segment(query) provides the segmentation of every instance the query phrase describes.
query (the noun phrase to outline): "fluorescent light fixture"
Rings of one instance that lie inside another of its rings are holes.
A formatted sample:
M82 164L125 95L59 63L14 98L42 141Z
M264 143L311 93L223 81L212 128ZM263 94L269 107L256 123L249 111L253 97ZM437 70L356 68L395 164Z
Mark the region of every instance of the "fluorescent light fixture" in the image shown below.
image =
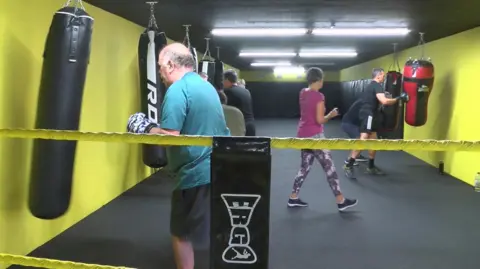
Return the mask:
M252 65L250 66L259 67L264 67L281 66L291 66L291 63L289 62L254 62L250 64Z
M312 35L333 36L402 36L407 35L411 30L407 28L317 28L312 31Z
M302 67L275 67L274 70L274 74L277 75L282 75L286 74L295 75L300 75L305 73L305 69Z
M212 30L211 34L215 36L235 37L273 37L277 36L279 37L292 36L296 36L305 35L309 29L299 28L218 28Z
M299 53L299 57L306 58L346 58L355 57L357 56L357 52L352 50L316 50L318 51L313 50L311 51L302 51Z
M296 53L292 52L281 52L263 51L265 52L260 51L254 52L256 51L252 51L250 52L246 51L244 52L240 52L239 55L241 57L295 57L296 55Z
M334 63L304 63L304 65L311 66L332 66L336 64Z

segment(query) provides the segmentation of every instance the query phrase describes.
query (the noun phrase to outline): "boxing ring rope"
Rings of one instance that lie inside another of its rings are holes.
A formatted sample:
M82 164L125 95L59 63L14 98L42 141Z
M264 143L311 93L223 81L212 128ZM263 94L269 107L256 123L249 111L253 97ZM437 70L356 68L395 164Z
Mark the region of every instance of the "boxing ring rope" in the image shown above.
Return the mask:
M17 265L33 267L41 268L58 269L133 269L135 268L122 267L108 266L104 265L90 264L67 261L39 258L31 257L16 255L6 254L0 253L0 264L11 265Z
M441 151L470 151L475 152L480 151L480 141L450 140L386 140L378 139L374 140L342 139L323 139L301 138L281 138L271 137L271 147L279 149L319 149L342 150L385 150L389 151L406 150ZM212 146L212 136L173 136L153 134L139 134L125 133L103 132L89 132L58 130L34 129L0 129L0 138L12 138L35 139L79 141L102 142L133 143L177 146Z
M288 138L281 138L271 137L271 147L279 149L319 149L342 150L350 150L354 149L363 150L367 149L374 150L387 150L391 151L402 150L447 151L480 151L480 141L429 140L384 140L332 139ZM0 129L0 138L40 139L53 140L81 141L100 142L133 143L178 146L211 146L213 141L212 137L206 136L172 136L152 134L140 134L105 132L89 132L58 130L34 129ZM0 264L17 265L56 269L65 269L69 268L82 269L133 269L133 268L88 264L15 255L0 253Z

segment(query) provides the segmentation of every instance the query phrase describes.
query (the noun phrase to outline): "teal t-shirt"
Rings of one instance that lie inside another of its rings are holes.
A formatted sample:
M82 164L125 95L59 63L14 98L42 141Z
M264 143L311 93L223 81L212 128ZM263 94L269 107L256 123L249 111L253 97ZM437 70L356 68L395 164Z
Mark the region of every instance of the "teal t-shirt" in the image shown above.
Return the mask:
M160 128L179 131L181 135L227 136L231 135L229 129L227 128L222 106L216 89L207 81L203 80L197 73L189 72L180 79L172 84L166 92L162 106L162 112ZM177 180L176 189L186 189L210 183L210 159L212 148L200 146L167 146L168 169L175 173Z

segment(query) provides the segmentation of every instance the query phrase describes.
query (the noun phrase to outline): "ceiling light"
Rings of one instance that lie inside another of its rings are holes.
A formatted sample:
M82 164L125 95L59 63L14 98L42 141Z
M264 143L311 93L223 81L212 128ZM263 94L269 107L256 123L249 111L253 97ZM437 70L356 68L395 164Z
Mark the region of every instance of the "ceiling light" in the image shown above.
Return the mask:
M353 51L341 50L328 50L322 51L324 50L320 51L302 51L299 53L299 57L306 58L329 58L327 57L334 58L344 58L355 57L357 56L357 52L352 50Z
M402 36L406 35L411 31L407 28L317 28L312 31L312 35L333 36Z
M332 66L336 64L334 63L304 63L304 65L309 66Z
M305 73L305 69L302 67L275 67L274 70L274 74L277 75L291 74L292 75L300 75Z
M280 37L291 36L296 36L305 35L308 30L303 28L218 28L212 30L211 34L215 36L224 36L235 37L233 36L242 37L264 37L268 36L269 37L276 36Z
M296 53L292 52L260 52L262 51L254 52L249 52L245 51L247 52L240 52L239 55L241 57L295 57L296 55Z
M280 66L291 66L291 63L289 62L255 62L250 64L252 65L250 66L259 67L263 67Z

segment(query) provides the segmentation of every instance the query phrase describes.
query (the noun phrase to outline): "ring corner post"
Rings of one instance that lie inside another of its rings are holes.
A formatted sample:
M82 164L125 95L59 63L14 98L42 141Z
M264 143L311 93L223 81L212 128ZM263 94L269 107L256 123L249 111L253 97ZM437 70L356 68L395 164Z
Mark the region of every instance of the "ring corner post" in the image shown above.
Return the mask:
M211 159L211 221L210 268L221 269L238 269L242 268L259 269L268 269L269 263L270 194L271 180L271 139L256 137L214 137Z

